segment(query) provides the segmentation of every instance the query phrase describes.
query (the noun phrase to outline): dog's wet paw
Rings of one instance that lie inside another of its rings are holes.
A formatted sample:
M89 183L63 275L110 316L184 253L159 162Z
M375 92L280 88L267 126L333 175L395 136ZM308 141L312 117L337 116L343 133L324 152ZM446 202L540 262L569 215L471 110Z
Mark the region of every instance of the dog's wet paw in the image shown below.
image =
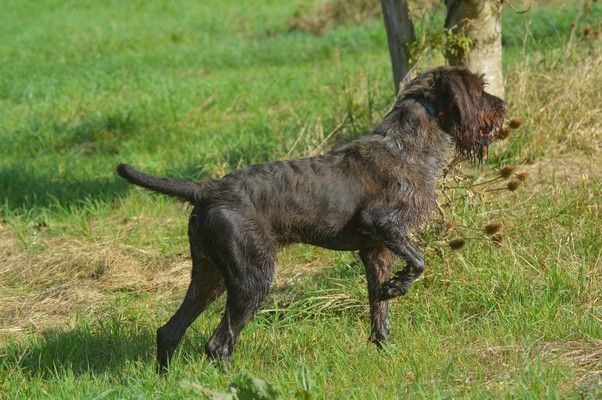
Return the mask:
M379 332L375 332L373 331L368 339L368 341L376 345L381 350L388 340L388 335L384 335L383 333Z
M399 282L394 280L390 280L382 284L380 291L380 301L385 301L397 297L407 294L407 286L403 282Z
M211 362L223 372L227 371L230 367L231 363L231 355L225 347L218 347L214 348L208 343L205 349L206 355Z
M217 358L211 359L211 363L220 371L223 372L227 372L231 367L231 358L229 357L226 357L222 358Z

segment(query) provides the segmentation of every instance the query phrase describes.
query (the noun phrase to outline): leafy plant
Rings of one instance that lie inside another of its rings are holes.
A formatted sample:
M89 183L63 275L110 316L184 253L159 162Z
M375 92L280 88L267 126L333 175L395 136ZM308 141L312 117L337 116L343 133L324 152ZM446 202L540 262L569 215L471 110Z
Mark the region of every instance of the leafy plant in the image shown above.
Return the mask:
M222 392L211 390L197 383L188 382L184 382L182 386L206 397L211 400L273 400L279 398L279 394L271 384L261 379L256 378L247 373L244 373L237 376L230 384L227 390Z

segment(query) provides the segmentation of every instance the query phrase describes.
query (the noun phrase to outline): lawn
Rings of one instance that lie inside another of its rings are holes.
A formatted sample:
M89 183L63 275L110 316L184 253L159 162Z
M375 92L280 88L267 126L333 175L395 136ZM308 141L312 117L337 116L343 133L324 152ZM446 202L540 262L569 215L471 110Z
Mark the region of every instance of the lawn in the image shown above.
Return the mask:
M186 230L188 206L128 185L114 174L114 166L123 160L151 173L195 179L215 177L252 163L316 154L368 131L387 111L394 98L384 26L380 20L338 26L321 36L288 29L294 16L312 9L308 1L91 1L69 2L4 0L0 17L0 398L187 398L195 394L185 383L197 383L212 390L225 390L236 377L246 373L269 382L286 399L304 387L314 398L600 398L602 391L602 169L600 159L602 140L602 4L549 2L520 14L506 6L503 31L504 59L509 116L523 122L510 138L492 147L487 163L481 167L466 166L440 182L442 211L416 237L427 258L427 271L406 296L391 303L392 341L380 351L367 343L369 328L366 286L358 256L299 245L287 247L279 255L276 281L262 311L244 330L230 368L226 372L206 361L202 348L218 322L225 301L218 301L191 326L166 377L154 374L155 330L172 315L186 290L190 269ZM481 228L492 221L501 225L501 240L490 241ZM457 236L466 239L466 246L454 252L446 243ZM520 172L527 178L518 190L505 190ZM498 177L501 169L510 166L515 169L507 180ZM416 23L420 33L439 16ZM428 68L438 57L425 57L419 68Z

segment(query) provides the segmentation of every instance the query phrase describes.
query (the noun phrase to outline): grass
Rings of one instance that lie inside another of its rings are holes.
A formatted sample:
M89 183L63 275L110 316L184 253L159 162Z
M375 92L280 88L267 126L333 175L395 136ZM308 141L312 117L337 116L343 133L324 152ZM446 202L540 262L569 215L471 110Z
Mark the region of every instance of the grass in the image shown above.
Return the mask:
M598 2L586 12L580 4L538 7L525 14L504 14L504 58L510 114L524 123L508 141L493 147L489 161L482 169L466 168L454 175L464 189L441 190L446 222L438 215L417 237L427 256L428 271L405 298L392 302L392 341L382 352L368 345L367 298L361 264L354 255L301 246L286 247L279 256L276 283L262 310L243 332L231 369L223 373L205 360L201 349L218 321L224 300L211 307L190 328L166 379L154 375L154 332L173 312L183 297L190 269L186 235L187 207L130 186L115 178L114 165L125 160L153 173L190 178L214 177L248 164L315 153L367 131L386 111L393 98L386 40L381 21L335 27L320 37L288 29L300 2L187 1L183 2L5 2L0 22L0 398L109 398L154 397L187 398L193 394L181 382L194 382L221 391L242 371L270 382L287 399L301 387L305 370L316 398L597 398L602 391L601 213L602 172L595 160L601 152L602 112L600 38L581 34L588 24L598 30L602 9ZM471 189L471 184L495 177L499 168L510 163L530 176L517 192ZM503 243L495 246L478 230L489 221L502 222ZM457 235L468 238L466 247L454 253L445 244ZM453 179L441 183L441 187L457 186Z

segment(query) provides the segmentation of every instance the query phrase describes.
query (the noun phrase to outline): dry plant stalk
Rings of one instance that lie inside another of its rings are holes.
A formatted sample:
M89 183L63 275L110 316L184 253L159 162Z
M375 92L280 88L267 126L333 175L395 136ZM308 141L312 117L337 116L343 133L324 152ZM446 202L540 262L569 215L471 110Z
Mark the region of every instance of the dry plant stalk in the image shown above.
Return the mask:
M465 195L472 199L483 200L488 193L503 191L509 193L518 191L527 180L529 176L527 172L517 172L517 167L512 165L504 165L498 172L497 176L481 182L475 182L472 176L463 174L458 160L454 159L448 167L445 177L446 182L453 181L455 185L444 184L443 194L448 200L447 206L452 205L456 201L464 201ZM498 246L503 243L502 228L502 223L498 221L490 221L481 227L463 225L444 220L441 225L445 228L441 232L446 237L456 236L446 241L451 250L458 250L462 248L470 241L487 241ZM522 126L522 121L515 118L508 121L506 125L500 132L496 138L497 142L504 140L512 135L513 131ZM440 215L445 219L443 208L440 206Z

